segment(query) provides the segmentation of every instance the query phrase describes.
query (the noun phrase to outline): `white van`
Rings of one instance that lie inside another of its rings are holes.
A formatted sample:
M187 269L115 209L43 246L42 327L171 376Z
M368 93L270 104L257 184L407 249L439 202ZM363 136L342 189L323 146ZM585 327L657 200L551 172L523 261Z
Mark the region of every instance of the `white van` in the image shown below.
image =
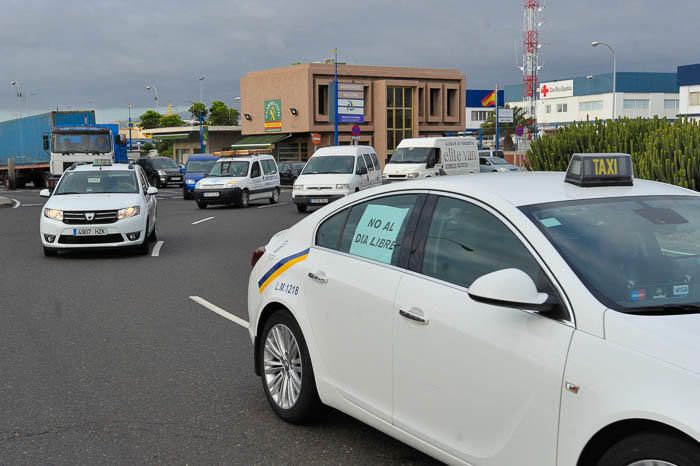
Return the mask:
M446 175L476 173L480 172L477 140L472 137L428 137L404 139L400 142L391 158L384 167L383 176L384 180L390 181Z
M279 171L274 157L269 154L259 154L246 156L222 157L215 163L207 176L196 183L194 192L197 205L200 209L205 209L209 205L235 205L239 207L248 207L249 201L260 199L268 199L271 204L275 204L279 202L281 188Z
M361 146L348 145L344 146L331 146L318 149L307 163L293 184L292 198L299 212L305 212L309 206L321 206L363 189L382 184L381 169L375 150L369 146Z

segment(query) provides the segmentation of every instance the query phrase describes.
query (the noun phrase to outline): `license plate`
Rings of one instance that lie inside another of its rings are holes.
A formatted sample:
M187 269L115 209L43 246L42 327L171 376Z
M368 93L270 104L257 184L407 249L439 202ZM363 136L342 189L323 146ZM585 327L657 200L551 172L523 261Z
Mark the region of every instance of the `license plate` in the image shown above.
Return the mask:
M207 192L203 193L204 198L205 197L219 197L219 192Z
M177 176L175 177L171 177L170 179L174 181L180 181L181 179L181 177Z
M322 199L312 199L311 198L310 203L315 204L325 204L329 202L329 200L324 198L320 198Z
M73 230L73 236L100 236L107 235L107 228L77 228Z

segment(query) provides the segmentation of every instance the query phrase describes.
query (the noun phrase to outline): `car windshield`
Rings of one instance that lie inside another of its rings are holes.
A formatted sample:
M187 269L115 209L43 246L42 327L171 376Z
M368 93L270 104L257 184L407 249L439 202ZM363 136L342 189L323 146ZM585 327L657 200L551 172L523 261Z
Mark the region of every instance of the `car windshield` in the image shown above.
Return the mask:
M187 173L208 173L212 168L216 162L216 160L191 160L187 162L186 169Z
M155 158L151 160L152 164L155 169L168 169L179 168L175 161L171 159L167 158Z
M52 136L52 143L51 150L55 153L108 153L112 151L111 140L111 136L108 131L100 132L95 131L89 132L78 132L72 131L70 132L55 132Z
M217 161L214 165L209 173L210 176L237 177L245 177L248 173L249 161Z
M668 314L700 311L700 197L688 196L649 196L641 197L595 199L528 206L521 208L553 244L586 286L605 306L622 312Z
M302 175L318 174L354 174L355 156L318 156L316 157L312 157L306 164L302 172Z
M69 171L65 173L55 191L54 195L81 194L120 193L139 193L136 177L134 171L117 171L97 170L95 171L85 171L75 172Z
M426 163L428 156L436 149L432 148L414 147L407 148L397 148L388 163Z

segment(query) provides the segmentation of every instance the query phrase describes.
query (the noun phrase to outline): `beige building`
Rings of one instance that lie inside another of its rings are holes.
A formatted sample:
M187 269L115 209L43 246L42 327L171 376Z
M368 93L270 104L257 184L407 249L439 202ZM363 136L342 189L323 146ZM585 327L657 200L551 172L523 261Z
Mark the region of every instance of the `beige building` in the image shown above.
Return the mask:
M360 128L359 144L371 144L383 161L403 138L441 135L448 133L464 131L466 120L465 113L466 77L458 71L453 70L348 65L338 64L338 72L339 144L352 144L352 128L356 123ZM279 160L305 160L313 153L312 134L317 132L322 136L319 147L333 144L334 63L311 63L248 73L241 79L241 121L243 138L233 148L269 148Z
M186 163L190 155L200 153L200 138L199 134L200 130L200 126L184 126L182 127L170 127L162 128L144 129L143 133L145 137L151 138L155 141L173 141L173 154L177 163ZM205 147L205 152L209 153L229 150L232 144L241 139L241 126L205 126L204 138L206 142Z

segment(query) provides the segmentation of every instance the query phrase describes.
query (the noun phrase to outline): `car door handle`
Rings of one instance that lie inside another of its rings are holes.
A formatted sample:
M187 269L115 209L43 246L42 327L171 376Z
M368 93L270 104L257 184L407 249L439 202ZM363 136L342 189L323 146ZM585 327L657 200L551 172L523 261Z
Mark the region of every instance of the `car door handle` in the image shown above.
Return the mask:
M399 310L399 314L403 317L419 324L426 325L430 322L426 319L422 311L416 308L412 308L408 311L401 309Z
M326 284L329 280L325 277L325 273L321 272L314 273L309 271L308 276L308 277L315 281L322 284Z

